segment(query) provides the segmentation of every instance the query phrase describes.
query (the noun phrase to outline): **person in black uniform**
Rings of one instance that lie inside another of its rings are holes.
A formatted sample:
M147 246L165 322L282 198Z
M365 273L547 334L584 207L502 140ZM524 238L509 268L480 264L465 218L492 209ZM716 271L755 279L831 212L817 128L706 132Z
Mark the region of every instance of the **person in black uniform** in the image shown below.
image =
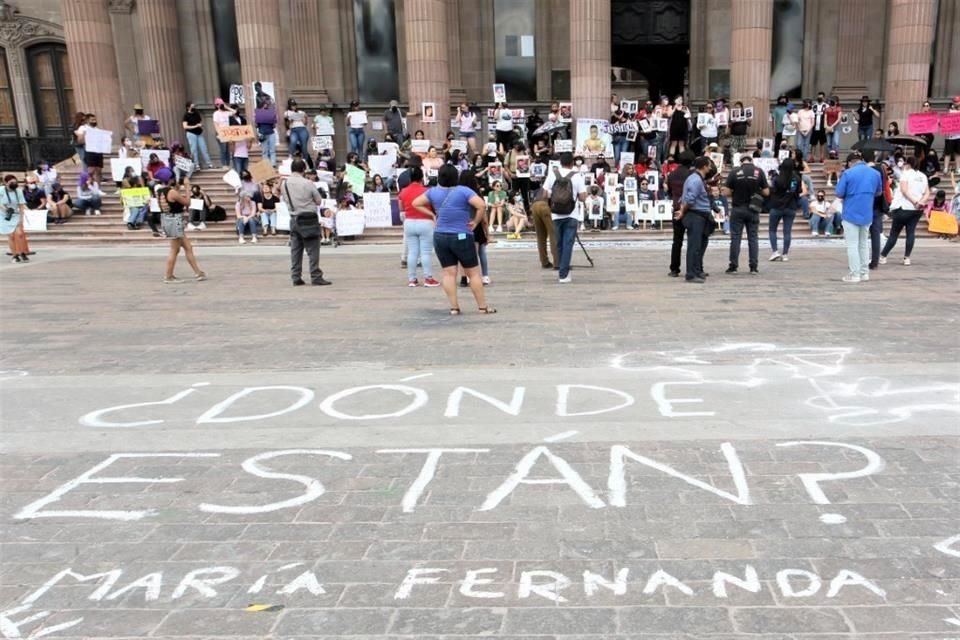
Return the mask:
M684 183L692 171L691 166L696 158L691 151L683 151L677 158L679 167L669 174L666 179L668 192L673 202L673 208L675 213L680 210ZM681 220L675 216L672 221L673 237L669 277L679 277L680 273L683 242L686 229Z
M758 274L758 259L759 249L758 242L759 214L763 204L758 202L751 206L751 198L758 194L767 197L770 193L768 183L763 171L753 165L752 156L744 155L741 161L741 166L730 172L725 183L726 193L731 199L731 241L729 253L729 266L725 273L732 274L737 272L743 230L745 226L747 231L750 274Z

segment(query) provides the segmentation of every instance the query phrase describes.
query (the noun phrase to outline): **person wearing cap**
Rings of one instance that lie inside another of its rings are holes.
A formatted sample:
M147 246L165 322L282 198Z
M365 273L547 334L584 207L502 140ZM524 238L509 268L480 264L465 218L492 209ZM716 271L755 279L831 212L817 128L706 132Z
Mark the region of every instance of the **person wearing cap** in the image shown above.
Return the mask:
M218 97L214 101L214 112L212 116L214 127L217 132L221 129L230 125L230 118L237 112L225 104L223 99ZM221 168L230 168L231 164L230 143L218 140Z
M287 104L287 109L283 115L288 137L288 152L291 159L297 158L297 154L304 159L311 171L314 167L308 144L310 137L307 123L309 118L305 112L299 108L296 99L290 98Z
M960 165L957 158L960 154L960 133L953 133L945 136L945 144L943 156L943 170L944 174L949 175L951 171L951 163L956 174L960 176ZM953 97L948 112L954 114L960 112L960 95Z
M842 223L847 250L849 271L842 281L848 283L857 283L869 280L868 266L870 261L870 227L873 221L873 216L875 198L883 193L882 179L877 171L863 162L860 154L855 152L848 155L847 162L849 166L842 174L836 188L836 196L843 201L843 218Z
M138 130L138 122L146 120L152 120L151 116L145 114L144 109L142 104L135 104L133 108L133 114L124 122L124 127L129 133L135 143L138 143L142 140Z
M865 95L861 98L860 104L855 113L855 119L858 124L858 141L868 140L872 137L875 127L874 120L879 120L880 115L876 108L871 104L869 96Z

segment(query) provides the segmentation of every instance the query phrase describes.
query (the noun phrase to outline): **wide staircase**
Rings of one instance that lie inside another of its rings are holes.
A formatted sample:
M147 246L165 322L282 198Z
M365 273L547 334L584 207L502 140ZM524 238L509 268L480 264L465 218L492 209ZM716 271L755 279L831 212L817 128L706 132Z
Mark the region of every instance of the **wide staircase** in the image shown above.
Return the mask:
M47 233L30 233L31 244L47 244L77 246L92 245L163 243L162 239L154 238L147 225L136 231L128 230L123 220L123 212L118 189L109 180L103 186L105 192L101 216L74 215L63 225L49 225ZM213 169L195 172L191 183L200 185L216 205L222 206L227 212L227 219L222 222L208 222L205 230L192 232L191 237L198 245L223 245L236 243L234 207L236 200L232 188L222 180L224 169ZM633 241L644 239L665 239L672 236L670 226L666 224L663 230L648 224L648 229L608 231L585 234L584 240ZM352 239L350 243L377 244L398 244L402 242L402 227L396 226L391 228L367 229L363 235ZM811 175L816 189L826 191L828 201L833 199L834 186L829 186L821 164L811 164ZM60 172L61 183L74 195L80 170L78 166L68 163ZM794 227L796 237L809 237L807 223L799 215ZM262 244L286 245L286 237L281 231L280 235L260 238ZM761 216L760 237L765 239L767 231L767 214ZM948 202L953 195L949 183L938 186L947 190ZM920 237L929 235L922 221L918 233ZM109 176L109 162L105 161L104 175ZM525 237L534 238L531 231ZM825 242L831 239L820 237ZM889 217L885 222L889 228ZM497 234L494 239L503 238Z

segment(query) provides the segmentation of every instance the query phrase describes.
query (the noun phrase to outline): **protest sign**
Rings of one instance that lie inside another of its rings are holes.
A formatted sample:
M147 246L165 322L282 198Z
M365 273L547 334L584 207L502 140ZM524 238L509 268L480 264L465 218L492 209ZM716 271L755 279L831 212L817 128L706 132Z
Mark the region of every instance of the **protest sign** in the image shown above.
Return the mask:
M622 152L620 155L620 161L619 168L621 172L626 165L635 163L635 152Z
M235 84L231 84L229 88L228 101L231 104L235 104L239 106L245 105L245 94L243 85Z
M389 193L370 193L363 194L363 202L365 220L364 225L370 228L392 227L392 216Z
M506 102L506 95L505 84L498 83L492 85L493 91L493 103L499 103Z
M140 136L151 136L160 133L159 121L154 119L141 119L136 121L136 134Z
M559 121L563 123L568 123L572 122L572 102L560 102L559 105Z
M365 110L360 110L358 111L354 111L348 112L347 117L348 121L351 127L355 126L359 127L368 124L367 113Z
M345 165L345 179L350 186L353 193L359 195L363 194L365 187L365 182L366 178L364 169L351 164Z
M183 173L189 174L193 172L194 168L194 162L189 158L183 156L175 156L174 165L176 169Z
M606 200L606 210L611 213L618 214L620 207L620 194L616 189L606 190L605 188Z
M523 156L518 156L516 160L516 177L521 178L530 178L530 157L525 155Z
M121 182L126 171L127 167L132 167L135 175L139 177L142 171L143 164L140 158L115 158L111 160L111 175L114 182Z
M708 156L715 166L718 171L722 171L724 163L723 160L723 152L713 152L708 154Z
M912 135L927 134L933 134L937 133L939 124L939 114L934 112L908 113L907 120L907 132Z
M940 131L942 135L947 136L960 134L960 111L953 111L942 114L940 120Z
M367 163L370 170L371 176L379 175L383 178L393 177L395 173L394 160L394 156L388 155L370 155L367 159Z
M252 91L255 101L255 110L273 109L275 116L276 102L276 95L274 83L270 81L254 81L252 84Z
M728 126L729 122L729 112L726 110L722 110L724 111L717 112L715 117L717 127L723 127Z
M777 171L779 167L778 160L775 158L764 158L754 158L753 161L754 166L764 171L765 175L769 175L770 171Z
M88 128L85 133L85 150L89 153L96 153L108 155L112 152L112 131L96 128Z
M531 175L534 180L546 178L547 167L544 163L536 163L531 166Z
M312 149L317 152L333 148L333 137L326 135L319 135L313 137L311 141Z
M613 156L612 138L607 129L608 121L601 119L595 119L577 118L576 123L576 143L577 153L587 156L595 156L599 155L608 156Z
M554 149L556 153L573 152L573 140L559 140L559 139L554 142Z
M127 208L137 208L142 207L148 203L151 199L151 193L149 188L145 187L121 189L120 193L123 206Z
M655 193L659 191L659 182L660 178L659 173L655 170L650 170L644 173L644 175L648 182L648 189Z
M746 120L751 120L754 116L754 108L752 106L744 108L742 117Z
M315 134L318 136L333 136L335 133L335 126L333 118L329 116L318 115L314 119Z
M421 105L421 123L437 123L436 108L436 104L432 102L423 102Z
M638 130L638 126L636 122L627 122L625 123L607 124L605 131L611 134L616 133L630 133Z
M777 155L777 159L782 162L784 160L790 158L791 154L790 149L780 149Z
M666 118L654 118L655 127L658 132L668 132L669 128L669 120Z
M467 149L468 145L466 140L455 140L450 142L450 147L451 151L456 150L460 151L462 155L463 154L467 153Z
M639 204L638 193L634 190L624 190L624 202L626 211L635 212L639 210Z
M161 210L158 199L155 197L150 197L149 200L149 211L152 213L160 213Z
M46 209L31 210L27 209L24 213L22 225L25 232L47 232L47 213Z
M772 153L774 149L774 138L763 138L762 141L761 151L768 151Z
M276 221L275 230L290 231L290 220L291 218L288 206L283 200L281 200L275 203L275 209Z
M638 187L638 182L636 176L631 176L629 177L625 177L623 181L623 187L625 191L637 191Z
M342 237L363 235L365 227L365 212L362 210L341 210L336 213L335 219L337 234Z
M217 129L217 138L222 142L234 142L248 140L254 138L253 128L249 125L230 125L232 126L221 127Z
M371 124L373 130L376 131L382 131L384 128L384 124L382 120L374 120Z
M278 173L282 176L287 177L292 174L292 164L293 160L288 158L280 163L278 170Z
M230 186L235 189L239 189L241 185L241 180L239 174L235 170L231 169L224 174L222 178L224 182Z
M411 141L411 152L419 154L425 154L429 151L430 145L430 140L415 140L417 139Z
M204 204L204 200L201 198L190 198L189 209L191 210L198 211L202 211Z
M249 166L248 170L254 182L259 184L265 182L270 179L277 177L277 173L268 160L264 159Z

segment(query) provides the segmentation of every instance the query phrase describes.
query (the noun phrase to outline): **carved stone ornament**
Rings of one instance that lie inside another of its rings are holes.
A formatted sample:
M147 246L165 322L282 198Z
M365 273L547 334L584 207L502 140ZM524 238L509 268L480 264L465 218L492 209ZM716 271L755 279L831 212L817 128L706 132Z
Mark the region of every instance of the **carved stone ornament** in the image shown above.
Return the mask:
M132 12L135 4L135 0L109 0L109 10L111 13L128 14Z
M0 0L0 45L6 48L18 46L22 43L39 37L52 36L62 40L63 36L62 32L56 25L44 21L21 16L18 9L4 0Z

